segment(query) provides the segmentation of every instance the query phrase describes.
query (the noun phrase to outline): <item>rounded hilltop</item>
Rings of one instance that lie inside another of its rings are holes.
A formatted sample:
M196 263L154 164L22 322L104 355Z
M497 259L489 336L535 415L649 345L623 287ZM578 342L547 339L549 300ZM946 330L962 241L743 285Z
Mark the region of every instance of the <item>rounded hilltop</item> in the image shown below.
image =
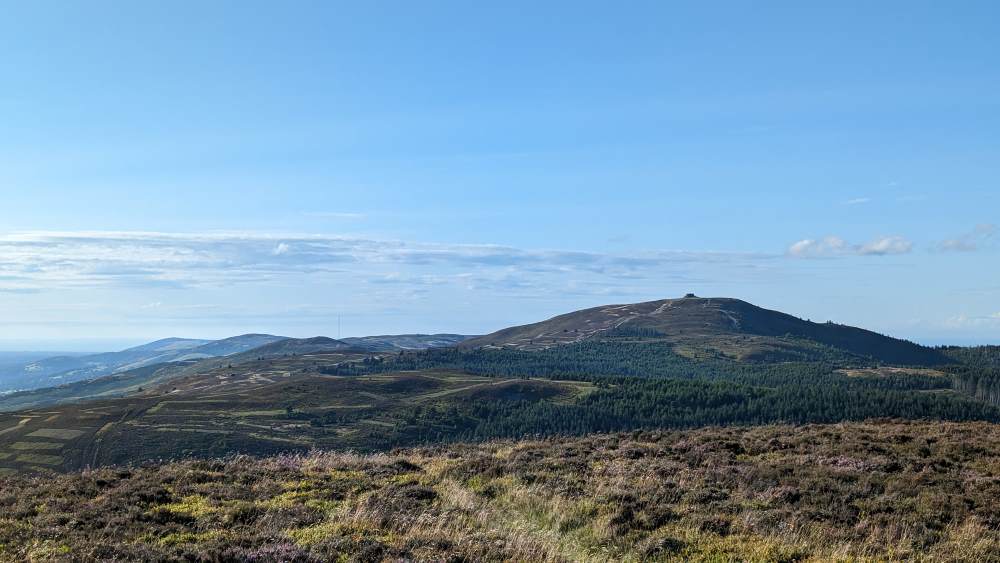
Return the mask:
M523 350L537 350L589 340L632 338L651 338L676 350L717 355L743 360L779 359L783 361L820 357L832 348L849 357L874 359L883 362L902 365L939 365L949 362L940 352L912 343L851 326L827 323L819 324L777 311L766 309L733 297L700 297L688 292L684 297L636 303L598 306L563 314L540 322L508 328L461 342L461 348L511 348Z

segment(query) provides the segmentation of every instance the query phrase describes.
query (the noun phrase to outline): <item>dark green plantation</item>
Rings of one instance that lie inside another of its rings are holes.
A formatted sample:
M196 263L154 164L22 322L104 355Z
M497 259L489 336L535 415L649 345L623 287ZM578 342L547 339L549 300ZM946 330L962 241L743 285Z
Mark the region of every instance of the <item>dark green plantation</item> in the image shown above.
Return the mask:
M607 339L531 351L511 349L445 349L403 354L392 358L340 364L325 370L329 374L352 375L445 368L488 377L541 377L592 382L599 390L570 405L519 404L515 405L480 405L477 411L498 422L514 409L522 410L512 418L522 421L518 426L520 432L562 432L659 427L687 427L714 424L800 423L857 420L874 417L961 420L1000 420L1000 411L964 392L960 375L974 369L956 366L946 371L915 368L871 368L868 363L833 357L830 361L773 363L733 361L719 358L694 360L678 355L662 343ZM491 432L481 425L470 437L517 435Z
M948 371L952 376L956 388L967 394L990 404L1000 406L1000 346L982 346L966 348L944 348L945 353L960 363L949 367Z

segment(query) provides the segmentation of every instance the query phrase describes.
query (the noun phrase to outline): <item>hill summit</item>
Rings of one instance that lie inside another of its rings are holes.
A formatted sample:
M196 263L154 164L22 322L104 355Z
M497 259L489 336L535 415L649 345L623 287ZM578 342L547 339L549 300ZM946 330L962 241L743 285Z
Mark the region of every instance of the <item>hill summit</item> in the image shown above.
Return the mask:
M595 339L620 338L655 339L671 345L680 353L691 356L720 355L742 360L776 361L815 358L832 351L891 364L906 365L937 365L948 363L948 359L936 350L866 330L832 322L816 323L784 313L763 308L735 298L704 298L688 294L681 298L594 307L557 316L541 322L509 328L463 342L462 347L496 347L532 350Z

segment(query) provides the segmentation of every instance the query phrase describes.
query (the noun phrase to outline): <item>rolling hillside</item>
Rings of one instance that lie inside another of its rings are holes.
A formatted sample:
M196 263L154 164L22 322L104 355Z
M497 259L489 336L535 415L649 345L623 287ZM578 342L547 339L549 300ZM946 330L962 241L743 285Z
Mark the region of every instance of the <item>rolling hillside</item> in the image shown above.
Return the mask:
M237 369L244 364L268 359L318 354L345 353L349 356L358 358L370 354L383 354L401 350L419 350L464 340L465 336L448 334L444 335L389 335L338 340L325 337L317 337L300 339L271 337L267 335L247 335L216 341L190 349L182 356L164 363L149 365L109 375L0 395L0 412L11 411L90 399L117 397L134 393L172 379L209 373L219 369ZM145 345L150 350L154 345Z
M257 334L248 334L215 341L207 340L168 338L116 352L75 356L61 356L39 359L18 367L9 366L6 372L0 374L0 391L4 391L39 388L65 384L133 370L162 363L201 359L235 354L285 339L285 337Z
M952 380L953 366L925 369L878 366L868 356L900 364L937 363L936 351L852 327L812 323L736 300L691 298L596 308L462 342L458 347L381 352L387 341L430 344L440 337L376 337L348 342L329 338L283 339L230 355L157 364L114 375L0 398L0 419L0 472L65 470L162 458L219 456L235 452L262 454L323 448L384 449L428 443L533 436L579 435L593 432L772 423L825 423L882 417L950 421L1000 421L1000 410Z
M112 464L132 464L154 459L219 456L235 452L261 454L327 448L373 451L430 443L538 436L562 436L622 430L772 423L834 422L878 417L965 421L1000 421L1000 410L954 390L950 379L939 372L862 370L846 373L821 364L748 364L720 361L701 363L674 355L662 346L600 343L579 348L579 344L534 351L440 349L405 353L406 361L469 356L465 365L441 362L366 373L392 364L404 355L378 356L355 350L272 357L231 365L220 359L147 368L86 383L101 395L89 398L64 396L65 404L36 405L0 415L0 473L57 471ZM571 369L543 370L550 360ZM78 386L66 386L66 394L80 393ZM617 368L623 375L601 375ZM504 368L482 370L484 364Z
M375 450L419 443L455 432L454 422L448 412L474 401L557 402L584 396L594 388L590 383L478 377L446 370L353 377L324 376L319 369L367 356L348 352L285 357L249 362L235 369L225 366L187 376L175 377L125 397L110 397L0 414L0 474L26 470L40 472L189 456L219 456L234 452L262 454L290 451L307 451L315 447Z
M346 342L322 336L309 338L295 339L290 338L266 344L240 354L234 355L232 359L236 361L252 358L265 358L281 356L288 356L345 350L358 349Z
M611 337L629 337L663 341L687 356L720 355L740 360L773 361L808 359L832 349L860 358L871 358L880 362L902 365L940 365L953 362L939 351L862 329L830 322L815 323L780 312L764 309L738 299L724 298L702 298L689 296L681 299L670 299L633 304L601 306L561 315L542 322L509 328L462 342L460 346L468 348L485 347L537 350L564 344Z

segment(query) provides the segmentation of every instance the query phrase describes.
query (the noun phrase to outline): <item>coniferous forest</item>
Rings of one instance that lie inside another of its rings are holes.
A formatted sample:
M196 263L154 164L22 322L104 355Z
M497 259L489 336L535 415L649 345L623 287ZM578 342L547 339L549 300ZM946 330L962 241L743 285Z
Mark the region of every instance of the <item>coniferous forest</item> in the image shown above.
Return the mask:
M887 419L970 420L1000 421L1000 386L995 370L978 364L957 363L986 354L968 349L955 356L956 364L942 370L880 371L872 361L835 354L816 362L758 363L734 362L722 358L690 360L660 343L609 340L583 342L536 351L508 349L440 349L403 353L388 359L372 359L323 369L329 375L359 375L424 370L452 370L497 378L534 378L584 381L594 384L596 390L570 401L538 401L523 393L429 408L413 407L400 423L402 444L422 435L437 440L464 440L541 435L576 435L585 433L658 428L686 428L711 425L747 425L773 423L823 423L881 418Z

